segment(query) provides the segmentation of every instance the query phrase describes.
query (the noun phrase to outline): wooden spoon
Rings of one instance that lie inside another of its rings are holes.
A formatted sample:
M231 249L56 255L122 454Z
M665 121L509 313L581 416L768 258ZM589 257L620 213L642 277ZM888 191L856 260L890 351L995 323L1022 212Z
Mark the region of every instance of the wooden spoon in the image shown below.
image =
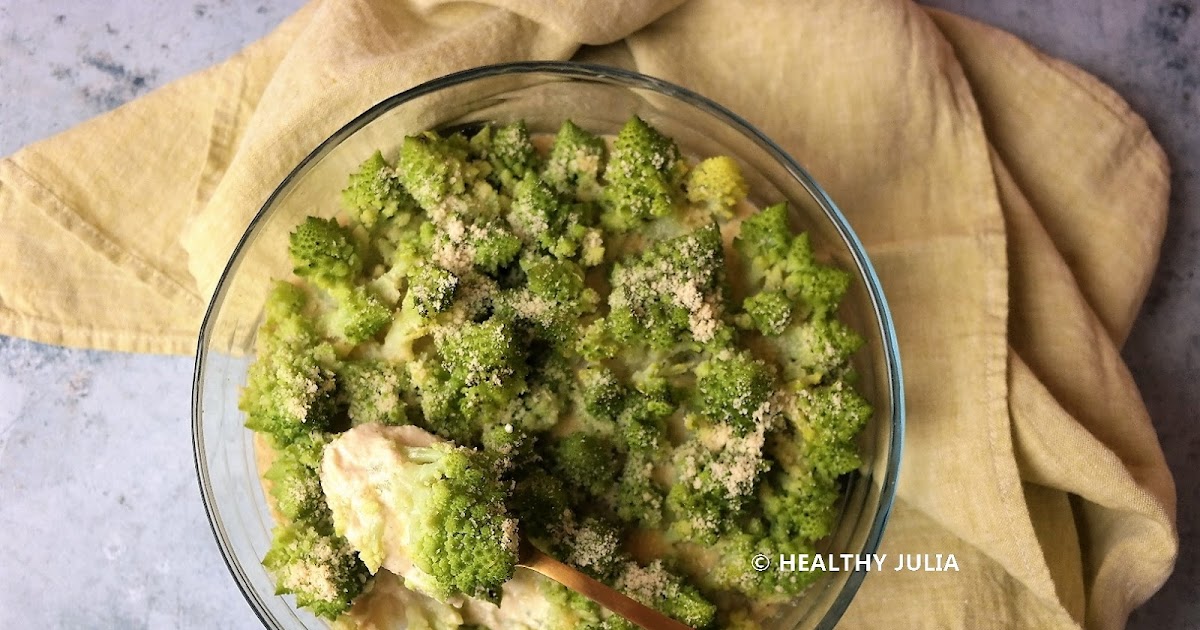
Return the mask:
M673 619L635 600L542 552L522 536L520 543L518 565L527 568L551 579L584 596L642 628L649 630L694 630L688 626Z

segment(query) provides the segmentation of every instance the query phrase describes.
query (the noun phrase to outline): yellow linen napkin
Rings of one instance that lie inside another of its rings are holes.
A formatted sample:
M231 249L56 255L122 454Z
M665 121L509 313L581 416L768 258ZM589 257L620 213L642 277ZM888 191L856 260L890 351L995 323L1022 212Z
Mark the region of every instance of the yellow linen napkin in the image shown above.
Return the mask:
M795 0L566 3L551 0L425 1L315 0L264 39L223 63L0 161L0 333L67 345L144 352L191 353L206 299L244 226L284 175L326 136L372 104L425 80L471 66L517 59L569 59L582 44L608 45L583 52L688 86L742 114L806 165L848 215L877 265L897 325L905 370L910 423L897 505L881 551L957 555L958 572L872 572L844 619L846 627L1116 628L1167 579L1177 550L1174 488L1143 404L1118 352L1148 285L1166 220L1166 161L1144 124L1114 93L1078 69L1042 56L1011 36L950 14L925 11L905 0Z

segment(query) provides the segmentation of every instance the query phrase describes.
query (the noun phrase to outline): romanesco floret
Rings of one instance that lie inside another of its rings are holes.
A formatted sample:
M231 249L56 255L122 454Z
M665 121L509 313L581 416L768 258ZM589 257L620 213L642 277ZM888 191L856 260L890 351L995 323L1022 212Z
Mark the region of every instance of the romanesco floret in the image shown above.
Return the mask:
M735 243L739 250L758 272L760 277L769 268L779 263L787 256L793 236L788 223L787 204L780 203L768 207L741 222Z
M314 525L325 521L329 516L320 482L319 471L323 448L330 438L324 433L314 433L300 438L278 450L271 464L263 476L271 482L270 491L276 510L291 522L300 521Z
M605 318L599 318L581 328L575 350L582 358L590 362L597 362L614 357L622 348L622 341L614 335ZM625 320L628 324L632 324L632 320Z
M542 432L550 430L559 420L563 411L563 407L558 394L550 387L544 383L538 383L530 386L526 392L511 402L502 415L505 420L514 426L533 432Z
M602 581L610 581L616 578L626 555L621 551L622 533L619 527L613 523L594 517L587 517L577 524L571 523L564 533L561 540L562 551L560 552L565 561L595 578Z
M377 248L391 250L384 253L386 259L390 259L392 266L398 268L405 274L426 263L437 235L437 228L432 222L422 219L412 219L392 222L376 242Z
M582 271L575 263L539 256L528 256L522 259L520 266L525 276L526 284L524 288L507 291L496 297L495 306L497 314L533 324L538 337L557 347L569 347L577 339L580 316L594 310L599 299L594 290L585 286Z
M785 379L815 385L841 373L848 366L850 357L865 343L861 337L837 319L815 319L790 327L778 339L777 347Z
M607 184L602 193L605 209L600 218L604 226L616 232L627 232L637 228L650 219L671 214L680 195L680 186L686 171L686 165L674 141L664 136L635 115L624 125L614 142L613 149L604 173Z
M350 175L348 185L342 192L343 207L366 229L371 230L382 220L389 220L403 213L410 213L419 210L415 201L404 188L394 170L387 162L380 151L376 151L373 155L363 162L358 171Z
M402 366L379 359L345 360L338 369L339 397L353 426L374 422L392 426L408 424L406 401L410 387L408 373Z
M553 245L554 233L560 230L567 214L566 207L567 203L544 181L533 175L528 175L515 185L511 208L506 218L515 233L528 243L534 243L546 249Z
M294 594L298 604L327 619L334 619L349 609L352 602L362 591L369 577L369 573L355 551L345 539L328 531L321 531L306 523L288 524L274 527L272 545L263 560L263 565L276 575L276 594Z
M305 300L304 295L297 287L282 281L275 284L267 300L267 318L258 331L257 346L257 360L248 369L247 380L239 401L239 408L247 414L246 427L268 434L276 445L283 446L305 435L325 430L334 422L338 412L335 370L337 360L332 346L321 339L313 323L298 312Z
M409 278L408 291L412 296L414 308L423 317L428 318L435 314L448 310L453 302L459 283L459 278L452 273L438 266L430 264L424 264L414 268Z
M627 457L622 471L618 479L617 493L614 508L617 515L622 521L648 528L657 528L662 524L665 493L653 480L654 465L652 456L639 453L629 453Z
M829 385L797 390L794 395L795 409L788 414L796 431L803 439L805 445L804 454L806 459L818 474L833 478L856 469L862 464L854 439L872 415L872 409L865 399L842 381L838 380Z
M548 603L549 613L545 621L547 630L600 630L602 622L601 609L599 605L581 594L551 580L539 580L539 591Z
M491 275L497 274L499 270L514 261L521 250L521 242L519 238L506 228L495 222L481 225L477 224L470 227L468 241L473 263L480 269Z
M777 558L780 553L791 554L810 554L815 552L813 545L805 541L793 541L781 544L776 542L757 529L751 527L751 531L736 532L722 537L712 548L715 563L702 574L701 582L711 588L734 591L764 603L785 601L803 591L821 575L819 570L800 571L781 569L774 564L764 571L754 568L752 561L756 554L763 554L770 558ZM744 615L734 613L724 627L739 628L757 628L758 624L752 622Z
M536 172L539 168L540 159L533 146L527 127L523 121L517 121L510 123L496 126L487 125L471 139L471 148L489 162L491 169L488 179L498 188L511 193L515 185L529 173Z
M463 411L471 416L478 410L496 410L506 406L526 389L525 382L526 367L525 354L516 337L514 324L496 317L481 323L466 322L452 333L443 335L437 342L437 348L445 369L456 382L462 384Z
M522 247L520 239L498 221L480 220L468 223L455 216L448 218L434 236L431 246L431 258L433 262L456 275L462 280L476 269L495 277L515 260Z
M687 625L700 630L710 628L716 620L717 607L679 576L666 568L661 560L655 560L645 567L631 561L625 563L613 586L631 597Z
M621 468L621 461L614 446L602 436L579 432L571 434L551 446L549 455L553 470L571 486L579 489L591 496L602 496L612 487L613 481Z
M628 390L610 369L601 366L585 369L579 373L583 395L584 409L592 418L611 422L615 421L623 409Z
M462 407L462 383L453 377L438 361L424 358L406 363L410 378L417 395L421 412L419 425L430 432L463 445L474 445L478 443L482 426L478 419L464 413Z
M392 322L393 310L372 293L366 286L338 286L331 288L330 292L338 307L330 313L329 322L332 332L353 344L364 342L378 335Z
M770 420L777 412L772 406L771 400L775 390L775 379L766 363L740 352L719 355L701 364L697 369L697 388L703 413L711 419L731 426L738 435L746 435Z
M511 578L516 566L519 541L516 521L507 511L508 488L495 474L490 457L486 454L442 442L428 447L399 446L407 463L394 471L395 488L409 488L408 526L413 533L410 549L402 550L420 570L429 576L430 595L442 600L457 594L496 600L501 586Z
M704 543L713 543L719 534L736 529L737 519L753 497L759 478L769 465L759 452L754 451L755 444L751 440L729 441L724 444L714 444L716 451L695 438L675 448L673 462L677 478L667 495L667 508L671 523L668 531L676 540L692 540Z
M771 483L764 483L760 491L764 519L768 525L770 538L781 548L816 541L830 534L836 517L836 507L839 491L836 479L798 471L794 474L770 474Z
M792 303L782 291L763 291L749 297L743 302L744 318L739 315L738 324L743 327L757 329L763 336L778 336L787 328L791 321L792 313Z
M733 208L747 196L748 188L736 161L727 156L716 156L702 161L689 172L685 184L688 201L703 206L719 219L725 220L733 218Z
M804 233L797 236L793 241L788 255L787 266L789 274L783 285L784 290L799 298L813 317L821 318L825 317L834 311L849 287L850 277L847 272L832 266L824 265L815 261L808 234Z
M482 433L481 442L483 450L495 459L495 469L498 474L507 475L538 457L535 451L536 436L517 425L510 423L495 423L485 428Z
M585 289L582 270L573 263L546 257L529 257L521 261L521 267L526 274L528 287L532 293L546 299L561 302L577 301Z
M560 194L571 195L582 201L593 201L598 199L601 193L600 178L607 150L604 140L578 127L569 120L565 120L557 133L543 173L543 179L550 183Z
M513 509L528 536L533 540L540 541L558 537L562 526L570 513L571 500L567 489L562 480L539 466L531 466L517 483L514 490L512 503Z
M742 222L735 244L749 262L747 271L750 280L769 291L782 291L791 300L800 302L805 317L823 318L833 312L848 288L850 277L846 271L816 262L807 232L793 236L788 225L786 205L781 203L767 208Z
M467 140L459 133L444 137L434 132L426 132L418 135L406 137L401 146L399 159L395 169L397 177L407 191L425 211L431 211L448 197L462 195L470 191L481 174L479 165L469 160Z
M722 340L721 331L728 326L722 321L723 301L721 293L721 278L723 259L721 235L715 223L685 235L658 243L640 256L615 266L611 279L612 289L608 300L610 311L606 323L609 333L621 343L629 344L645 338L653 348L668 348L680 342L693 340L702 344Z
M311 279L320 286L330 286L337 283L345 283L362 272L362 258L349 229L342 226L334 219L323 219L316 217L308 217L289 236L289 250L294 267L293 271L298 276Z
M530 172L526 177L515 185L513 198L507 220L512 229L525 242L544 252L559 258L585 257L591 262L598 254L602 259L603 253L602 239L597 231L588 228L583 222L585 207L568 201L561 196L547 183Z
M646 395L641 392L636 392L627 397L617 419L618 433L626 450L632 453L652 454L666 444L666 419L676 411L676 406L667 398Z

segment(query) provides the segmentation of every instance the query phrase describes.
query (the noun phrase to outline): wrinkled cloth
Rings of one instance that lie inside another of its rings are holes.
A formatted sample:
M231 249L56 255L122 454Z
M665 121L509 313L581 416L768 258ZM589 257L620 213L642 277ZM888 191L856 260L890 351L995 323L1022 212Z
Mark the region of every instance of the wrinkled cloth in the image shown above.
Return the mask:
M1115 93L1076 67L1044 56L1012 36L966 19L899 0L616 1L567 3L550 0L434 1L314 0L263 39L219 65L188 77L0 161L0 333L56 344L148 353L192 353L207 299L249 219L293 166L335 130L385 97L452 71L504 61L583 57L605 60L692 88L737 112L785 148L812 172L848 216L878 269L896 323L904 368L909 423L896 506L880 552L957 555L958 572L871 572L843 620L845 627L1046 628L1116 628L1168 578L1177 550L1174 487L1144 405L1119 352L1147 289L1165 227L1169 167L1145 124Z

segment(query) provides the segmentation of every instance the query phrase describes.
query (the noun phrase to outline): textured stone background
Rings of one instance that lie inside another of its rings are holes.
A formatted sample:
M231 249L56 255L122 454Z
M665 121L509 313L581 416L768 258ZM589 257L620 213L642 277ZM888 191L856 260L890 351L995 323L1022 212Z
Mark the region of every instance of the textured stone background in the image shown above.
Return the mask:
M191 359L69 350L0 337L0 540L0 628L250 628L258 625L221 561L203 513L192 463L189 416ZM1175 574L1160 593L1134 615L1130 628L1200 628L1200 531L1200 386L1200 186L1200 18L1196 1L1060 0L929 0L926 4L959 12L1012 31L1049 53L1072 61L1112 85L1142 114L1166 149L1174 168L1170 223L1159 268L1148 299L1124 353L1143 392L1177 480L1182 554ZM191 3L65 0L50 4L0 0L0 155L67 128L185 74L225 58L270 29L299 5L301 0L271 0L260 3L213 0Z

